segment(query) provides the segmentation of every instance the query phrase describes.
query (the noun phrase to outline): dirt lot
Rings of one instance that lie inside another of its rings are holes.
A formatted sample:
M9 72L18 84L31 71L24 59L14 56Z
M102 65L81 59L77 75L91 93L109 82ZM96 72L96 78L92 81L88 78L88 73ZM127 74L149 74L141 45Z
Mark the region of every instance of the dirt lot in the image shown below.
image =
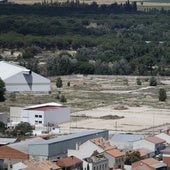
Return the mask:
M71 81L71 89L64 89L63 91L67 97L67 98L71 97L69 100L70 105L72 105L72 115L74 118L72 122L68 124L61 125L61 127L65 127L70 126L74 128L96 129L100 128L105 129L112 131L147 133L157 133L170 127L170 103L169 99L170 95L170 78L166 77L166 78L157 77L158 81L164 85L159 85L155 87L148 86L149 84L147 77L141 77L142 82L142 86L136 86L136 77L112 76L83 76L79 76L65 77L62 78L64 82ZM158 97L158 91L160 87L166 88L167 92L168 98L166 102L159 102ZM105 119L101 116L112 116L110 115L119 117L116 119ZM73 94L75 94L75 99L73 95Z

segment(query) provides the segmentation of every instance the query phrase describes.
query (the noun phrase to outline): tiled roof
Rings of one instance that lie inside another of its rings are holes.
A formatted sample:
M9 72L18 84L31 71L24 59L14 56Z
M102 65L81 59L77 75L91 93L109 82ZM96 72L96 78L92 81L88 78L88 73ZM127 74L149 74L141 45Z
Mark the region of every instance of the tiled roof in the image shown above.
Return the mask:
M106 150L105 152L109 154L114 157L118 157L126 155L124 153L117 149L113 148L113 149Z
M82 162L83 161L74 156L69 156L71 157L64 157L57 160L56 163L59 167L71 167L76 165L77 164L81 164Z
M92 142L103 149L104 150L108 150L114 148L109 142L110 141L106 141L103 137L98 137L100 138L96 138L89 140Z
M144 139L150 142L155 144L164 143L166 141L158 137L155 136L151 136Z
M152 167L156 169L161 167L168 166L166 164L157 160L153 158L150 158L142 160L142 163L146 163L145 164Z
M22 169L25 170L49 170L53 169L57 170L62 169L57 165L56 164L56 163L46 160L41 161L31 160L27 160L23 162L27 167Z
M139 152L141 157L147 156L149 154L139 149L137 151Z

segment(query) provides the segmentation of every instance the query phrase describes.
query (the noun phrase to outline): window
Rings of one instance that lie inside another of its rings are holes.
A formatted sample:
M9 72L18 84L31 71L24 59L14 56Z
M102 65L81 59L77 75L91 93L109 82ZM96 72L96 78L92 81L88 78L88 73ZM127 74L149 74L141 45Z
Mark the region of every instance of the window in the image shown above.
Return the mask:
M38 118L38 115L35 115L36 118Z
M39 118L42 118L42 115L39 115Z
M42 121L39 121L40 124L42 124Z

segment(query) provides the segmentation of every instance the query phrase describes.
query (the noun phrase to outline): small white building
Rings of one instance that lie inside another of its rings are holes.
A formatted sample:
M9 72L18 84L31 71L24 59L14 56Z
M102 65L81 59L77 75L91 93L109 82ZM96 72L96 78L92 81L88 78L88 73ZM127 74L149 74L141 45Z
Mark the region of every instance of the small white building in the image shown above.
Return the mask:
M13 122L14 121L23 122L27 122L31 124L32 125L43 125L41 126L57 125L57 124L70 121L70 107L61 105L62 104L54 103L44 103L46 104L42 104L30 106L21 109L21 110L17 108L16 109L14 108L11 109L10 116Z
M50 80L36 73L31 71L31 70L15 64L13 63L9 63L4 61L0 61L0 78L4 81L5 85L7 91L12 92L21 92L25 91L42 92L47 92L51 90L50 81Z

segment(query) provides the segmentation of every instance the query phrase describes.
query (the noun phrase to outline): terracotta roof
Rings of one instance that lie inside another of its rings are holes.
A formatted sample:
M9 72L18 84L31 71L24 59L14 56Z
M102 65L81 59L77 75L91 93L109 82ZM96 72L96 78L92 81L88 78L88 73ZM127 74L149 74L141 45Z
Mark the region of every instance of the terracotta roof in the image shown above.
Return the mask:
M151 136L144 139L150 142L155 144L164 143L166 141L158 137L155 136Z
M61 167L71 167L76 165L77 164L81 164L82 162L83 161L74 156L69 156L71 157L65 157L61 158L56 161L56 164Z
M153 158L147 158L149 159L140 160L147 165L153 165L159 163L159 161Z
M27 160L27 161L22 162L28 167L23 169L24 170L38 170L36 169L41 170L52 170L50 169L56 170L60 170L61 168L57 165L56 164L56 163L46 160L40 161L31 160Z
M139 149L137 151L139 152L141 157L147 156L149 154Z
M108 150L114 148L110 143L111 142L107 141L102 137L98 137L100 138L96 138L89 140L92 142L103 149L104 150Z
M126 155L124 153L117 149L113 148L113 149L106 150L105 152L109 154L114 157L118 157Z

